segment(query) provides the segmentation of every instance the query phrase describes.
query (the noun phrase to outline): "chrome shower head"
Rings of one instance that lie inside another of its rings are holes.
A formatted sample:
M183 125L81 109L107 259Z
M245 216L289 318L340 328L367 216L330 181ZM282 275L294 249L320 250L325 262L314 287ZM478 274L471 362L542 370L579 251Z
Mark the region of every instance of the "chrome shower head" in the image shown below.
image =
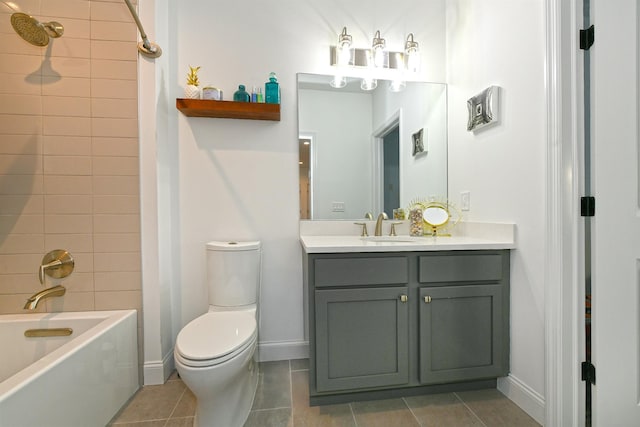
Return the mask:
M51 22L41 23L35 18L27 14L20 12L16 12L11 15L11 23L16 33L26 41L34 45L43 47L48 45L50 37L57 38L63 35L64 31L64 27L60 23L53 21Z

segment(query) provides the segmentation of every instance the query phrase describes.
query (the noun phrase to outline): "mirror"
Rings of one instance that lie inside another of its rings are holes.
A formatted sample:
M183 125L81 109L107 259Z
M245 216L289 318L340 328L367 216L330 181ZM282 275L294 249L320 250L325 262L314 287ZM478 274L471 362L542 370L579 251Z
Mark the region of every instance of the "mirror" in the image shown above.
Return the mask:
M333 76L309 74L298 74L298 122L300 153L300 219L327 220L342 219L346 220L363 219L367 213L377 214L384 211L391 217L394 208L406 208L415 197L447 199L447 101L446 84L408 81L402 91L392 91L392 82L379 80L376 90L366 91L360 90L361 78L347 78L347 86L339 89L329 86Z
M449 220L449 214L445 207L441 206L428 206L423 212L423 218L425 223L434 229L442 226L446 224Z

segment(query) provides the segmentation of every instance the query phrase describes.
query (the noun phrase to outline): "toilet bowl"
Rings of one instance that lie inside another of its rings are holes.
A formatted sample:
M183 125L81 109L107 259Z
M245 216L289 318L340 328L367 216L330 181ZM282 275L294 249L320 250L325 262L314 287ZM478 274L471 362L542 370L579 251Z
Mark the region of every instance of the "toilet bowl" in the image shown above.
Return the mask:
M260 242L209 242L207 246L207 276L209 288L209 310L186 325L178 334L174 350L176 368L183 381L197 398L194 427L242 427L250 413L258 381L258 371L254 356L256 351L258 335L257 297L259 293L260 272Z
M253 315L246 312L225 311L221 312L210 312L195 319L181 330L177 338L174 352L176 367L182 379L198 399L194 426L207 427L230 427L243 425L252 406L258 379L258 372L253 357L257 342L257 324Z

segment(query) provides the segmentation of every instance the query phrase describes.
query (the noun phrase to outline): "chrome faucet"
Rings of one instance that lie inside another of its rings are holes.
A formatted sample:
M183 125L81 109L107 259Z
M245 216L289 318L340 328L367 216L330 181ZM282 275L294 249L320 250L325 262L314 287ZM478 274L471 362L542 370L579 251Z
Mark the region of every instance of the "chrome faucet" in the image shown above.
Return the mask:
M62 296L65 294L66 290L62 285L58 285L53 287L45 289L31 296L27 301L24 307L24 309L32 310L36 309L38 305L41 300L49 298Z
M382 211L377 218L374 235L377 236L382 236L382 221L388 219L388 217L386 213Z

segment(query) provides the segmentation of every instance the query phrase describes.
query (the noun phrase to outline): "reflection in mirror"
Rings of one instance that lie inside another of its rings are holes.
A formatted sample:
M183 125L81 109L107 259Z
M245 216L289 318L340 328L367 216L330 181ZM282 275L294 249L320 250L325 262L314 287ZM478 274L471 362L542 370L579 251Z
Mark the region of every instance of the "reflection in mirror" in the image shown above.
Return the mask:
M363 219L368 211L375 215L383 211L391 215L394 208L406 208L410 201L418 197L447 198L446 85L437 83L408 82L403 90L397 93L389 90L391 82L381 80L374 91L361 91L359 79L347 78L347 86L338 90L328 85L333 76L298 74L298 121L300 152L300 219L326 220L331 219Z
M425 223L434 228L445 225L449 220L449 213L444 207L440 206L428 206L423 212L423 218Z

